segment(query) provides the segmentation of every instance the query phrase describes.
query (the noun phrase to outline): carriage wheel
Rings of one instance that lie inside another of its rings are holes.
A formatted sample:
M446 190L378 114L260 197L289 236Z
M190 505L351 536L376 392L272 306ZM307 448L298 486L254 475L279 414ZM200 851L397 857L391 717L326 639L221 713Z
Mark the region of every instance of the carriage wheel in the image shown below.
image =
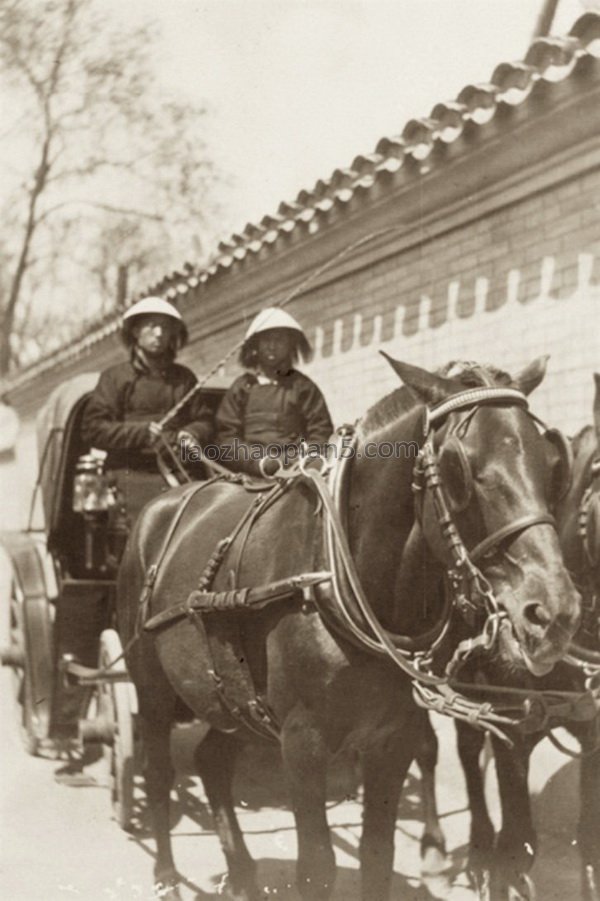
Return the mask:
M34 755L38 753L42 742L48 739L50 731L51 703L54 676L53 669L52 626L48 598L28 598L22 603L16 598L11 605L11 624L15 638L15 647L23 650L23 666L19 675L15 676L19 684L17 699L20 705L21 717L21 734L24 747L29 754Z
M0 538L0 593L5 612L0 622L1 663L12 670L13 691L18 705L21 736L26 752L36 754L50 734L54 670L52 608L47 596L45 574L39 549L27 534L5 532Z
M18 600L16 593L16 586L11 573L1 573L0 578L2 582L2 587L0 592L1 604L7 615L1 621L0 649L1 663L12 671L12 680L14 688L14 695L18 698L20 694L22 679L22 672L24 664L24 639Z
M113 738L112 743L103 747L109 770L112 806L114 817L124 831L130 829L133 812L134 778L134 753L135 749L132 705L131 700L131 682L104 682L99 685L98 704L100 714L109 723ZM107 666L120 655L122 648L119 636L115 630L107 629L101 633L100 642L99 667ZM126 668L123 660L110 670L125 673Z

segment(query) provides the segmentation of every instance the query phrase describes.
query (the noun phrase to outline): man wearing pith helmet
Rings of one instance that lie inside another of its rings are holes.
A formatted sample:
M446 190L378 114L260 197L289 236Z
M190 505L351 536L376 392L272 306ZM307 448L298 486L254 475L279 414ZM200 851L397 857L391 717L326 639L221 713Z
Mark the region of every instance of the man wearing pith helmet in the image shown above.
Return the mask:
M327 442L334 429L324 397L315 383L294 367L301 360L308 362L312 356L312 350L302 327L290 314L279 308L266 308L257 315L246 332L239 359L247 372L236 379L225 395L217 414L218 439L224 451L223 457L233 468L264 475L266 459L256 460L257 455L267 456L278 449L283 453L304 442L311 446L321 446Z
M188 333L178 309L162 298L150 296L138 301L125 312L120 336L129 352L129 359L108 368L101 375L99 381L86 406L82 426L82 438L91 446L107 452L105 467L123 476L118 482L127 495L129 513L134 516L145 502L157 493L161 483L154 450L156 439L149 429L150 423L160 420L196 383L196 377L190 369L175 362L176 353L186 344ZM176 418L169 423L165 437L173 444L182 436L202 445L212 440L213 428L211 412L195 394L186 404Z

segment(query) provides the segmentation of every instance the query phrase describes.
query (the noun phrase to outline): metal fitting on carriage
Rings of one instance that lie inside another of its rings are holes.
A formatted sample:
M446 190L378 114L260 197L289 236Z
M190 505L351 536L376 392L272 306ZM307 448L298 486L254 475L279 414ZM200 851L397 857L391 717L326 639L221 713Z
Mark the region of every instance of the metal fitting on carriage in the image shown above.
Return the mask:
M107 511L115 504L114 486L110 485L103 472L104 460L94 454L86 454L79 457L76 467L76 474L74 478L72 508L75 513L95 513Z

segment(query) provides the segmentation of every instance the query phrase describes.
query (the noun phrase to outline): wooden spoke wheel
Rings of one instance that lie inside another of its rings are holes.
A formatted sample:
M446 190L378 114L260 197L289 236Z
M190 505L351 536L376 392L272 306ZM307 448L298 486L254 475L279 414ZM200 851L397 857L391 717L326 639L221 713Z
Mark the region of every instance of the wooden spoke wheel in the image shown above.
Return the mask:
M108 764L113 815L123 830L130 829L133 812L135 756L135 745L132 698L132 685L129 681L115 682L106 681L100 684L98 690L98 714L107 725L112 737L111 743L104 746L105 758ZM102 632L100 639L99 667L106 667L119 657L122 651L121 642L117 632L111 628ZM114 667L110 667L110 671L126 674L126 666L122 659Z
M24 747L29 754L34 755L40 750L41 744L49 738L51 719L51 702L54 677L53 666L52 629L49 601L44 597L26 599L22 604L16 596L11 605L11 627L14 638L12 645L16 653L22 653L23 667L13 667L17 689L16 695L20 713L21 735Z
M3 533L0 558L0 593L5 613L2 618L0 643L2 664L11 668L14 694L17 703L21 734L25 750L33 756L50 736L52 700L54 685L52 607L47 596L45 576L39 551L29 536L18 533Z
M17 699L21 696L22 678L25 654L23 629L16 584L10 561L1 554L0 559L0 600L1 608L4 614L0 620L0 653L2 665L11 670L11 679L14 695Z

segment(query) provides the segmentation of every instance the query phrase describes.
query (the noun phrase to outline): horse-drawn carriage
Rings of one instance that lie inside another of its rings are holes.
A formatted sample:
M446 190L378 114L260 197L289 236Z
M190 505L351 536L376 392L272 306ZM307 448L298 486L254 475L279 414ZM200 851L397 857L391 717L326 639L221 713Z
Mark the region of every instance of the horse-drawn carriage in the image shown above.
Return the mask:
M62 384L51 394L37 419L39 468L30 507L28 527L24 531L0 533L0 546L4 552L2 575L4 634L1 663L12 668L24 746L30 755L96 741L105 745L110 762L115 815L125 829L132 814L136 697L127 673L120 638L114 627L115 576L131 523L123 488L103 472L102 453L91 449L82 442L81 425L85 405L97 381L98 373L84 373ZM148 476L156 494L167 487L165 466ZM202 388L203 399L214 409L222 395L223 388ZM44 528L33 527L43 514Z
M235 479L214 480L153 502L138 519L117 574L127 515L113 486L101 477L80 438L81 416L92 378L71 383L51 398L44 421L39 483L47 529L2 536L12 564L11 642L2 659L17 672L24 730L30 752L61 738L103 742L109 749L118 821L125 827L131 815L134 742L137 718L147 757L146 784L157 846L155 877L163 898L178 899L178 878L170 849L168 805L173 773L168 756L169 732L182 705L212 727L195 756L227 860L232 897L246 901L257 896L254 869L235 816L231 788L237 731L256 724L279 736L299 835L298 888L306 901L330 898L336 868L325 816L325 773L329 756L344 743L355 743L362 756L365 812L361 849L362 901L388 898L397 803L407 770L423 739L424 706L501 735L510 726L529 732L548 720L564 696L458 682L463 667L491 660L539 679L566 655L578 625L581 599L564 564L553 513L568 481L569 460L564 441L529 412L526 395L543 379L545 363L536 360L507 386L504 374L471 365L446 378L390 359L404 386L367 411L348 444L338 442L339 462L320 458L314 470L302 461L268 485L233 484ZM599 704L598 691L567 698L578 717L595 722ZM406 447L418 442L419 458L371 454L373 446ZM113 620L115 598L128 666L138 694L129 682ZM236 616L244 617L245 644L238 655ZM216 406L221 391L212 388L205 399Z

